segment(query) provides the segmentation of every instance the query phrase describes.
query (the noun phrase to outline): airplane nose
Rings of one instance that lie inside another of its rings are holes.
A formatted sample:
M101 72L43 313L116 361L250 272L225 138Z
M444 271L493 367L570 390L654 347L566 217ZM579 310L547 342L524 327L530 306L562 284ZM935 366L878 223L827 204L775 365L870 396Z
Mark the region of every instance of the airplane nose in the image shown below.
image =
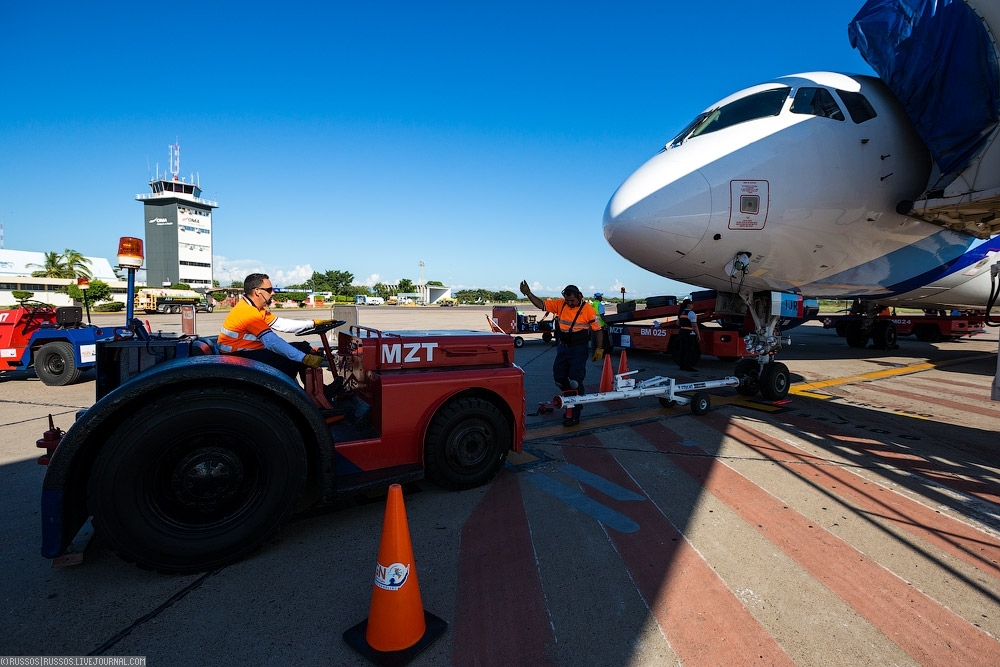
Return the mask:
M651 159L625 180L612 196L605 211L603 226L605 238L615 251L627 259L647 269L664 275L669 265L681 259L695 247L708 230L712 212L711 189L709 182L697 168L677 161L668 150Z

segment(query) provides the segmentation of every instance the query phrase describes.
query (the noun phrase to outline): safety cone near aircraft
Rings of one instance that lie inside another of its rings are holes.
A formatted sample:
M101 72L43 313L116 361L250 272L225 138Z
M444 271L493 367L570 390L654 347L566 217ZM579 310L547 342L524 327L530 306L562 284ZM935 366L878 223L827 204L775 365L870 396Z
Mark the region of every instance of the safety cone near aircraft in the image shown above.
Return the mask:
M624 348L621 353L617 374L622 375L629 373L628 363L626 353Z
M600 393L610 392L614 390L614 375L612 369L611 360L610 356L604 356L604 364L598 391Z
M377 665L404 666L445 631L447 622L423 609L401 488L400 484L392 484L389 489L368 619L344 632L343 637L346 643Z

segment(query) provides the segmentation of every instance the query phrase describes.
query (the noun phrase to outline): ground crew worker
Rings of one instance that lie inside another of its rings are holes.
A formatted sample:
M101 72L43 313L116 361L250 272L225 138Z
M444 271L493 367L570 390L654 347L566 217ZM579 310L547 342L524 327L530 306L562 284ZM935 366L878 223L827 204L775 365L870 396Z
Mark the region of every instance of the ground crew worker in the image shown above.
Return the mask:
M603 334L597 320L597 314L591 304L584 301L582 293L575 285L567 285L562 292L562 298L541 299L532 293L526 281L520 283L520 291L538 308L555 315L557 344L556 358L553 365L553 379L562 391L575 390L578 395L585 395L584 383L591 331L595 332L597 346L591 357L593 361L599 361L604 357ZM580 422L580 405L572 408L572 417L563 418L563 426L572 426Z
M681 370L692 372L698 370L693 367L700 358L700 334L698 326L697 314L691 308L691 299L686 299L682 301L678 318L678 338L675 359Z
M218 339L218 349L224 354L232 354L260 361L272 366L294 379L304 367L319 368L325 357L315 353L306 341L288 343L274 332L295 333L334 322L331 320L299 320L279 317L267 310L273 300L273 287L267 274L254 273L247 276L243 284L244 294L227 315L222 325ZM325 393L329 396L337 392L344 381L338 376L333 385L325 387Z
M611 340L607 324L604 318L605 312L605 307L603 303L603 293L599 292L595 292L591 304L597 315L597 320L603 335L603 347L605 355L611 354L612 349ZM592 349L597 350L598 346L596 335L592 336Z

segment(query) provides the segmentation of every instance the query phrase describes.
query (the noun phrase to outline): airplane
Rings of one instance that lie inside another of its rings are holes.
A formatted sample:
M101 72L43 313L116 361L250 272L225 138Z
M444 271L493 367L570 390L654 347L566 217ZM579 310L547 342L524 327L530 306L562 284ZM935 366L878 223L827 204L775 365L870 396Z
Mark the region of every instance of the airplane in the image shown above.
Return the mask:
M885 323L874 324L874 315L885 306L989 311L1000 262L1000 145L997 118L997 47L987 34L982 58L987 61L985 82L980 82L992 96L985 123L959 146L939 146L920 116L927 109L906 107L900 100L900 72L879 70L887 62L898 65L903 57L877 51L893 38L878 32L892 22L879 12L914 0L869 0L849 27L849 35L881 77L815 71L785 76L736 92L702 111L655 155L631 174L613 194L604 212L603 235L615 251L634 264L667 278L711 290L753 316L756 331L745 338L753 359L740 360L735 374L763 387L764 395L783 397L788 388L788 369L773 358L787 341L780 336L777 292L826 299L859 299L866 318L852 339L866 345L870 335L895 340L895 330ZM971 18L981 31L1000 24L1000 4L978 0L938 0ZM901 85L932 87L933 78L924 70ZM954 29L954 25L922 25L920 35ZM944 101L942 115L954 114L955 100Z

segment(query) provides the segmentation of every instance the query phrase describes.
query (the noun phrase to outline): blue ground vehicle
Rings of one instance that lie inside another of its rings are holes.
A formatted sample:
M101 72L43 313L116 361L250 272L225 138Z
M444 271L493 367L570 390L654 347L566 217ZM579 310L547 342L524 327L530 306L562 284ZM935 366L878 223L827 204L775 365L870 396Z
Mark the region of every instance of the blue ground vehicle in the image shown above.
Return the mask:
M114 335L114 328L101 328L83 323L81 307L56 307L36 301L23 301L17 308L0 310L0 372L34 370L39 379L48 386L63 386L77 382L85 371L96 364L96 340Z

